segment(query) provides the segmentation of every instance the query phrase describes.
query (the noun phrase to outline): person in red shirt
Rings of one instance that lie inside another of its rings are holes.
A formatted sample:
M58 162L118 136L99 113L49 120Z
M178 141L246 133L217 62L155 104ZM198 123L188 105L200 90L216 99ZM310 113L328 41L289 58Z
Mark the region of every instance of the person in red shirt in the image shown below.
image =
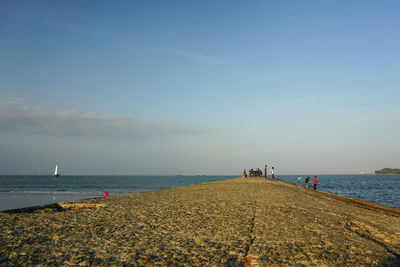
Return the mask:
M316 177L318 176L314 176L313 180L314 190L316 190L317 184L318 182Z
M106 191L104 197L107 198L109 197L109 193L107 192Z

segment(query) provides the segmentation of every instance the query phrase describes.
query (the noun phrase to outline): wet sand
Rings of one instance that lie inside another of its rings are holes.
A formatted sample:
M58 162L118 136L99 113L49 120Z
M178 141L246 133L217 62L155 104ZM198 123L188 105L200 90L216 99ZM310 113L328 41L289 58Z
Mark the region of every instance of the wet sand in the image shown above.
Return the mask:
M239 178L230 180L143 193L79 201L78 204L61 207L56 205L0 213L0 265L111 265L146 266L280 266L288 265L323 266L346 265L351 266L400 265L400 210L327 193L303 189L281 181L258 178Z

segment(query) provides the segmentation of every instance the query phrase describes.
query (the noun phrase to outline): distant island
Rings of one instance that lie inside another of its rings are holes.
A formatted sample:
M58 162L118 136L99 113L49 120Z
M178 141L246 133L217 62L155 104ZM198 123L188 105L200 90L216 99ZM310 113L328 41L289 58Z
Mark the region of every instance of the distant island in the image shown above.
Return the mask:
M400 169L384 168L380 170L377 170L376 169L375 174L400 174Z

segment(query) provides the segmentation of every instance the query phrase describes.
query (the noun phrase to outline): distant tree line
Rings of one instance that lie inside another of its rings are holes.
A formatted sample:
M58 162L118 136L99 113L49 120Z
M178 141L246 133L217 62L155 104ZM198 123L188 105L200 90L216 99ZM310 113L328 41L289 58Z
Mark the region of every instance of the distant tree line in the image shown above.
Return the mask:
M380 170L377 170L376 169L375 174L400 174L400 169L384 168Z

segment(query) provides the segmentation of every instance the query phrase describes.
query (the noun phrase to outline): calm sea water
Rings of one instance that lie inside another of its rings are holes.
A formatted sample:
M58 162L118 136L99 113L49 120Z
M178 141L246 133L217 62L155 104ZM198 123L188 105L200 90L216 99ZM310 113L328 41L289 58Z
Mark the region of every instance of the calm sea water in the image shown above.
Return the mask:
M372 175L317 175L318 185L316 189L340 195L351 197L368 201L391 207L400 208L400 175ZM279 177L280 179L294 184L297 183L298 175L283 175ZM310 176L311 178L309 187L312 187L312 179L314 175L301 175L302 177L306 177ZM304 183L302 183L303 187Z
M188 185L228 179L233 178L238 176L63 176L56 178L52 176L38 176L0 175L0 210L5 210L54 203L62 201L69 201L87 198L102 197L106 190L111 196L136 192L143 192Z
M4 175L0 177L0 210L4 210L53 203L63 201L67 201L104 196L104 192L108 191L110 195L115 195L156 190L214 181L230 179L238 176L124 176L63 176L56 178L49 176L8 176ZM318 175L319 184L317 189L324 191L377 203L388 206L395 207L400 209L400 175ZM279 175L279 179L292 183L297 183L297 175ZM313 177L313 175L302 175L304 178L308 176Z

